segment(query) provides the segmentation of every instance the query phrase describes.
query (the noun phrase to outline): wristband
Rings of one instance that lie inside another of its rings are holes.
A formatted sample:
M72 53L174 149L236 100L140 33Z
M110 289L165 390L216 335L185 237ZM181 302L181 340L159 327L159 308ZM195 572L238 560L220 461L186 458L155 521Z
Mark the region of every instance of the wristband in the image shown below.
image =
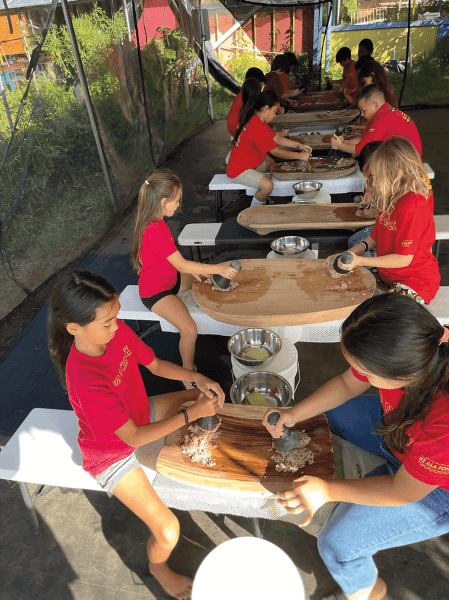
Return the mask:
M364 246L364 248L363 252L367 252L369 251L369 247L366 241L362 240L364 241L359 242Z
M189 423L189 417L186 409L180 409L180 411L179 412L183 414L185 419L185 424L188 425Z

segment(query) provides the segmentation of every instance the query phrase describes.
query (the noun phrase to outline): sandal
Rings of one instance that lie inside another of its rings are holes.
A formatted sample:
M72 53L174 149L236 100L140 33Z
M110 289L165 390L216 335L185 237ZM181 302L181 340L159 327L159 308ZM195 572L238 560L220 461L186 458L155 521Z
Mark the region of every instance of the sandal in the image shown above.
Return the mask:
M378 577L372 590L369 596L368 600L382 600L386 595L387 591L387 587L384 581L379 577ZM321 600L348 600L347 595L340 589L339 589L332 592L328 595Z

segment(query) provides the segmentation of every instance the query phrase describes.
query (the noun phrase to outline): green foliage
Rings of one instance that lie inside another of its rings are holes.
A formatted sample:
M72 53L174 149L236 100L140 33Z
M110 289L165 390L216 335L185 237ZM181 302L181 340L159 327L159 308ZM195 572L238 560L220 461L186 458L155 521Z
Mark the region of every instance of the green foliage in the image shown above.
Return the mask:
M214 114L214 118L217 119L227 118L230 109L234 99L235 95L233 94L225 88L218 84L215 80L211 80L212 96L213 108Z
M243 31L239 30L235 35L235 46L239 46L241 48L235 50L232 58L226 65L226 67L230 73L239 83L243 83L245 79L245 75L248 69L252 67L259 67L263 72L267 72L269 70L266 61L261 59L257 59L255 53L244 47L244 36Z
M72 21L79 48L81 58L85 71L89 73L104 69L106 58L112 49L113 45L119 44L127 32L126 23L122 13L117 13L112 19L95 3L91 12L83 14ZM54 64L60 68L67 77L71 77L75 69L75 62L68 33L67 26L54 26L46 37L44 49L47 54L53 57Z

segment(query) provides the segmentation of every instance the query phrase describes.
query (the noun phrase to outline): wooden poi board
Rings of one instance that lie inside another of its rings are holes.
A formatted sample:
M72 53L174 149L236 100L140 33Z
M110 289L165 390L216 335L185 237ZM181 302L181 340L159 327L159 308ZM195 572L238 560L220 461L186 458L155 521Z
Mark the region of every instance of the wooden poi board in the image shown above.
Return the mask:
M286 113L283 115L278 115L273 119L272 123L277 129L314 126L320 127L336 127L349 121L359 114L358 109L346 109L337 111L324 111L301 113Z
M373 295L376 285L375 277L368 269L358 267L340 279L332 279L325 265L326 260L260 259L241 260L242 268L233 280L239 285L229 292L214 290L209 283L195 281L192 290L194 300L204 312L217 321L247 327L272 327L318 323L346 318L356 306Z
M331 149L331 140L334 134L309 134L307 135L292 135L288 136L290 140L304 144L308 145L314 150L320 150ZM350 140L361 135L361 128L348 135L344 135L342 136L344 140Z
M346 100L341 101L322 98L314 98L305 96L307 97L293 98L289 98L289 104L288 108L298 113L324 111L338 111L343 109L348 103Z
M312 438L307 447L315 453L314 462L295 473L280 473L275 470L275 463L270 459L275 451L271 448L272 438L261 422L266 411L265 407L225 404L217 413L221 419L218 437L214 443L218 448L212 448L212 456L216 466L211 467L191 462L181 451L179 446L187 432L187 425L168 436L157 460L157 471L166 476L186 484L258 493L270 491L272 493L290 488L293 481L303 474L316 476L328 480L334 478L335 472L334 457L331 434L325 416L321 414L296 425L297 430L304 430Z
M375 220L356 216L357 206L353 203L290 204L268 205L246 208L238 214L237 221L240 225L261 235L265 235L274 231L302 229L362 228L375 224Z
M312 157L308 160L307 171L302 170L302 162L294 161L288 161L272 165L270 169L271 176L278 180L283 181L313 180L320 179L334 179L350 175L356 171L358 167L357 160L350 158L342 158L316 157Z

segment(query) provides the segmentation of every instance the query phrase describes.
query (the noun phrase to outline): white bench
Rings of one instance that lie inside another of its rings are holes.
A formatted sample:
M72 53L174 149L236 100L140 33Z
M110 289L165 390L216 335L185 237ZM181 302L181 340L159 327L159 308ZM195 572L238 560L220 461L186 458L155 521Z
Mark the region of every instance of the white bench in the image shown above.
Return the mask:
M341 338L340 330L343 320L335 320L326 322L303 325L279 327L269 327L280 335L286 337L293 343L301 342L330 343L339 342ZM138 286L127 286L120 296L120 309L118 316L121 320L154 321L159 322L162 331L175 333L179 331L170 323L145 307L138 294ZM191 290L186 290L179 295L180 299L184 302L197 326L198 334L211 335L220 335L229 337L238 331L247 327L252 327L250 322L245 327L223 323L215 320L201 310L192 297ZM429 305L429 309L442 325L449 324L449 286L443 286L439 290L435 298Z
M224 174L215 174L209 184L209 190L215 191L216 220L218 222L223 219L223 210L228 206L234 202L232 201L223 205L222 191L239 191L244 190L246 194L251 196L255 194L257 189L240 184L229 178ZM319 182L323 185L323 189L330 194L355 193L359 193L364 191L364 180L361 172L358 168L357 171L348 177L320 180L318 177L314 180ZM282 197L289 196L293 196L292 186L294 181L279 181L273 178L274 187L272 195ZM430 180L435 178L435 173L427 163L424 163Z
M257 188L252 188L235 182L224 174L215 174L208 186L210 190L215 192L216 219L218 223L223 217L223 210L233 202L233 200L223 206L222 191L234 191L245 190L248 195L252 196L257 192ZM359 169L354 173L347 177L321 180L317 178L314 180L321 183L325 191L330 194L348 193L352 192L359 193L363 191L363 176ZM295 181L279 181L273 178L274 188L272 194L274 196L286 197L295 195L292 186Z
M99 491L103 491L97 482L81 467L81 455L77 441L79 429L77 416L72 410L34 408L0 452L0 479L18 482L25 505L28 510L34 534L39 535L41 531L33 501L33 497L38 498L56 487ZM272 491L259 493L217 489L204 486L185 485L162 475L155 470L157 455L163 444L163 439L138 449L138 457L142 467L159 496L167 506L181 510L196 510L244 516L253 518L255 534L260 535L258 517L272 519L281 518L287 512L272 511L263 508ZM27 484L37 484L38 486L32 497ZM51 486L44 490L44 486Z

